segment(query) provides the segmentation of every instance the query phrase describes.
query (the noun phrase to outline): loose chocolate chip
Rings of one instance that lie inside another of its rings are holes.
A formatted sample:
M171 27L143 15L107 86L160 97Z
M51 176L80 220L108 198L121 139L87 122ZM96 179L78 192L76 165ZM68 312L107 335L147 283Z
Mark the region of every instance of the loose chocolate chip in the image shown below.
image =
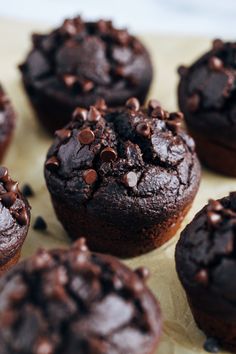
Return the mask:
M0 196L2 203L6 208L10 208L15 202L17 198L16 194L13 192L7 192Z
M128 187L135 187L137 185L138 179L136 173L135 173L131 171L132 172L129 172L123 176L123 180L124 184Z
M206 349L206 351L211 353L215 353L219 352L219 346L217 340L214 338L207 338L207 339L204 344L203 347L205 351Z
M50 157L46 162L46 165L47 169L51 171L55 171L59 166L59 160L54 156Z
M207 217L209 225L215 227L220 223L222 219L221 215L217 213L212 211L208 211L207 213Z
M178 74L182 77L186 76L188 72L188 68L187 67L182 65L183 66L179 66L177 70Z
M35 220L33 227L36 230L45 231L47 228L47 224L44 219L40 216L38 216Z
M214 56L210 58L209 61L209 67L211 70L218 71L222 69L223 65L223 63L221 59L215 56Z
M98 109L94 106L90 106L90 109L88 113L88 120L91 122L97 122L101 117L101 115Z
M146 137L150 136L150 127L147 123L143 122L144 123L140 123L136 126L136 130L139 135Z
M224 46L224 42L220 39L217 39L213 40L213 49L216 50L220 49Z
M207 270L203 269L202 269L196 273L195 278L196 282L201 284L206 285L208 284L208 274Z
M23 196L27 198L27 197L31 197L35 194L34 193L30 185L29 184L25 184L24 186L23 184L22 191Z
M66 86L69 88L73 87L77 80L77 77L73 75L64 75L63 78L63 80Z
M135 272L140 278L145 280L149 278L150 274L149 269L145 267L140 267L136 269Z
M83 80L82 86L83 92L89 92L94 88L94 84L93 82L89 80L85 80L84 82Z
M82 130L78 133L78 138L81 144L87 145L92 143L95 139L95 136L93 131L89 128L86 128Z
M8 169L5 167L0 167L0 180L1 182L5 182L8 181L9 177L8 173Z
M113 148L109 147L105 148L104 148L101 153L100 156L102 160L102 161L106 162L110 162L115 160L117 158L117 154L115 150Z
M151 99L150 101L149 99L148 106L148 107L151 111L157 108L157 107L161 107L161 105L159 101L155 99Z
M200 102L200 98L198 94L196 93L193 94L193 95L188 98L187 103L188 108L190 111L191 112L196 112L198 110Z
M18 187L19 183L11 180L9 180L5 183L5 187L8 192L18 193L19 189L18 191Z
M55 137L56 135L59 139L64 140L70 138L71 134L71 130L67 129L62 129L55 131Z
M84 180L88 185L89 183L89 185L94 183L97 179L98 176L96 171L93 169L89 169L85 171L83 175Z
M107 108L107 106L105 100L103 98L99 98L99 100L98 98L95 104L95 107L99 110L106 110Z
M85 121L87 119L88 111L86 109L78 107L78 108L75 109L73 113L73 119Z
M140 104L137 98L133 97L129 99L128 99L126 103L126 107L134 111L138 111L140 107Z
M12 214L15 218L18 223L22 226L26 225L28 221L28 215L26 209L27 208L22 208L21 210L16 212L17 211L13 211Z

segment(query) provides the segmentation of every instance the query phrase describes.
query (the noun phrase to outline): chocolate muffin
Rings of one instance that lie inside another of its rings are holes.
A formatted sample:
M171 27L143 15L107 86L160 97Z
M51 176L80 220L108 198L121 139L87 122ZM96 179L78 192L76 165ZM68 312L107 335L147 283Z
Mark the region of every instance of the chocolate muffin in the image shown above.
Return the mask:
M18 182L13 181L8 174L8 170L4 167L0 167L0 273L4 271L17 262L20 256L22 246L26 237L28 231L30 220L30 208L28 203L21 193L18 188Z
M116 109L107 108L105 102L101 100L87 110L78 107L73 114L73 120L63 129L56 132L56 138L48 153L45 165L45 178L57 216L73 240L82 236L86 237L89 246L92 250L116 255L122 257L129 257L141 254L160 246L174 235L185 215L189 209L198 189L200 177L200 167L194 149L194 142L181 128L182 114L178 112L170 114L162 109L158 101L150 100L147 108L141 107L139 101L135 98L131 98L126 102L126 106Z
M153 354L158 343L161 331L161 317L159 304L145 284L147 273L146 269L140 268L133 272L113 257L91 253L87 249L83 240L79 240L70 250L56 250L50 251L40 250L31 258L19 264L2 277L0 281L0 323L1 327L0 336L0 343L1 353L8 354L74 354L78 353L83 354Z
M5 155L7 149L12 139L12 137L15 125L15 117L16 119L15 113L11 104L0 83L0 161L2 161Z
M137 96L142 103L147 94L152 78L152 67L149 55L146 49L140 41L125 30L121 30L114 27L111 21L85 22L79 17L72 19L67 19L60 27L45 35L34 34L32 38L33 48L27 57L25 63L20 66L25 88L40 120L47 130L53 133L58 129L69 123L73 110L78 106L89 108L99 98L104 98L110 106L120 106L131 96Z
M179 105L181 110L184 112L189 132L196 141L196 147L199 158L204 164L218 172L231 176L236 176L236 142L235 138L236 134L236 92L235 88L236 80L236 64L235 60L236 54L236 43L225 43L216 39L213 43L213 48L188 68L182 66L179 70L181 78L178 90Z
M194 317L199 327L205 332L207 336L217 338L222 347L232 351L236 352L236 329L235 325L236 317L236 286L234 280L236 269L236 192L232 192L226 197L216 201L212 200L200 211L182 233L176 248L176 267L179 278L186 292L188 300L190 306Z

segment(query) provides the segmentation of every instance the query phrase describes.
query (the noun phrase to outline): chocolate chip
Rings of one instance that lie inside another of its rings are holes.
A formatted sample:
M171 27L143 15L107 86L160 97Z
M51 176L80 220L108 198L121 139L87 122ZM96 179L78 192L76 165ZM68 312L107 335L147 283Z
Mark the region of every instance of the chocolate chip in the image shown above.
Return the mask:
M40 339L40 341L38 342L34 351L33 354L52 354L54 353L54 349L52 344L49 340L45 339Z
M179 66L177 70L178 74L182 77L186 76L188 72L188 68L186 66L180 65L182 66Z
M170 113L169 118L170 120L174 120L178 119L179 120L183 120L184 116L185 115L181 112L172 112L174 113Z
M209 225L215 227L220 223L222 219L221 215L217 213L212 211L208 211L207 214L208 221Z
M115 160L117 158L117 154L115 150L113 148L109 147L105 148L104 148L101 153L100 156L102 160L102 161L106 162L110 162Z
M87 119L88 111L86 109L78 107L78 108L75 109L73 113L73 118L76 119L84 121Z
M93 169L89 169L85 171L83 175L84 180L86 183L87 184L92 184L96 181L98 176L96 171Z
M201 284L206 285L208 284L208 279L209 279L207 270L203 269L202 269L196 273L195 278L196 282Z
M101 117L101 115L98 109L94 106L90 106L90 109L88 113L88 120L91 122L97 122Z
M95 107L99 110L106 110L107 108L107 106L105 100L103 98L99 98L99 100L98 98L95 104Z
M5 207L10 208L15 202L17 198L16 194L13 192L7 192L0 196L2 203Z
M140 123L136 126L136 130L138 134L142 136L147 137L150 135L150 126L145 122L141 123Z
M196 93L193 94L193 95L188 98L187 102L187 106L190 112L196 112L198 110L200 102L200 98L198 94Z
M145 280L149 278L150 274L149 269L145 267L140 267L136 269L135 272L140 278Z
M26 209L27 208L23 208L19 211L13 211L12 214L18 223L22 226L27 225L28 219L28 215Z
M159 101L155 99L151 99L150 101L149 99L148 106L148 107L151 111L157 108L157 107L161 107L161 105Z
M51 171L55 171L59 166L59 160L54 156L51 157L47 160L45 166L46 164L47 169Z
M5 183L5 187L8 192L18 193L19 192L18 187L19 183L11 180L9 180Z
M77 80L77 77L73 75L64 75L63 78L63 80L66 86L69 88L73 87Z
M222 48L224 46L224 42L220 39L216 39L214 40L213 41L213 48L214 50L218 50Z
M70 138L71 134L71 130L67 129L59 129L61 130L56 130L55 133L55 137L56 135L59 139L64 140Z
M72 248L74 249L78 249L79 251L86 252L88 251L88 248L86 244L86 240L85 238L81 238L79 239L73 243Z
M123 180L124 184L128 187L135 187L137 185L138 179L136 173L135 173L131 171L132 172L129 172L123 176Z
M178 133L181 129L182 125L182 121L178 119L174 120L168 120L166 123L168 127L174 134Z
M86 128L82 130L78 133L78 138L81 144L87 145L92 143L95 139L95 136L93 131L89 128Z
M210 338L207 338L203 346L204 350L206 350L206 351L211 353L215 353L219 352L219 346L217 340L214 338L208 337Z
M25 184L24 186L23 184L22 191L23 196L27 198L27 197L31 197L35 194L34 193L30 185L29 184Z
M0 167L0 180L1 182L5 182L8 181L9 177L8 173L8 169L5 167Z
M164 119L165 117L165 111L160 107L156 107L151 113L151 117L154 118Z
M35 220L33 227L36 230L45 231L47 228L47 224L44 219L40 216L38 216Z
M133 97L129 99L126 102L126 107L134 111L138 111L140 107L140 104L137 98Z
M82 84L83 93L84 92L90 92L94 87L94 83L90 80L84 80Z
M209 210L219 211L223 209L223 205L218 201L216 200L210 199L208 203L210 204L208 206Z
M218 71L222 69L223 65L223 63L221 59L215 56L214 56L209 59L209 63L208 64L210 69L216 71Z

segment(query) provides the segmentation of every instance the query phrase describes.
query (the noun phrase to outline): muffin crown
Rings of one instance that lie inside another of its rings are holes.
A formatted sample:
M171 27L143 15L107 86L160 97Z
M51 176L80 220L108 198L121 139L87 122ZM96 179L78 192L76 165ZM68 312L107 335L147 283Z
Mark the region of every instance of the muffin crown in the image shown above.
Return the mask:
M146 287L144 282L148 274L145 269L139 269L135 272L131 271L115 259L111 257L90 253L83 240L79 240L71 249L51 251L39 250L37 254L28 260L20 264L4 276L0 282L0 319L1 327L0 340L1 348L5 349L4 353L34 354L49 353L64 353L73 354L79 352L88 354L123 353L127 351L134 354L140 352L140 346L148 354L153 350L160 334L160 311L157 302Z

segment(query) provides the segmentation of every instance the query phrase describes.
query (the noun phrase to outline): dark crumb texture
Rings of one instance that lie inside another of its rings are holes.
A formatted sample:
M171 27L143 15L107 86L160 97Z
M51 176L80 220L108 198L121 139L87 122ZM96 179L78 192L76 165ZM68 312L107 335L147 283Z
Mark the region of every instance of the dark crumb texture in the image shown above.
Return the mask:
M190 305L197 323L204 331L209 336L217 338L222 346L235 352L236 348L236 333L235 329L236 309L235 305L236 297L236 288L234 280L236 268L236 251L235 247L236 231L236 192L231 192L229 196L217 201L210 200L208 205L203 208L195 217L182 233L176 249L176 266L179 277L186 291Z
M198 188L200 177L200 171L199 164L194 151L194 142L181 128L182 116L180 112L170 114L162 109L158 101L150 100L147 108L141 108L139 101L135 98L131 98L127 102L125 107L118 109L109 109L103 100L99 100L95 106L91 106L89 110L79 108L75 110L71 123L61 130L57 131L55 140L49 151L45 165L45 175L48 188L58 216L73 239L83 235L88 239L89 247L96 251L111 252L117 255L126 256L143 253L165 242L168 238L168 232L179 223L190 206Z
M52 132L68 123L73 109L77 106L89 107L100 97L105 98L110 105L115 106L122 104L131 96L136 95L143 103L152 80L152 67L147 50L137 38L131 35L125 30L116 29L111 21L85 22L79 17L72 19L67 19L60 27L45 35L36 34L32 35L33 48L27 57L25 63L20 66L25 86L32 102L45 126Z
M153 354L159 340L161 329L161 318L159 305L144 283L146 273L145 269L139 269L135 272L131 271L115 259L111 257L90 253L81 239L70 250L60 250L52 251L40 250L31 258L15 267L0 280L0 352L6 354L91 354Z
M11 104L5 92L0 83L0 160L1 162L4 157L7 149L12 139L13 132L15 125L15 120L16 118L15 113Z

